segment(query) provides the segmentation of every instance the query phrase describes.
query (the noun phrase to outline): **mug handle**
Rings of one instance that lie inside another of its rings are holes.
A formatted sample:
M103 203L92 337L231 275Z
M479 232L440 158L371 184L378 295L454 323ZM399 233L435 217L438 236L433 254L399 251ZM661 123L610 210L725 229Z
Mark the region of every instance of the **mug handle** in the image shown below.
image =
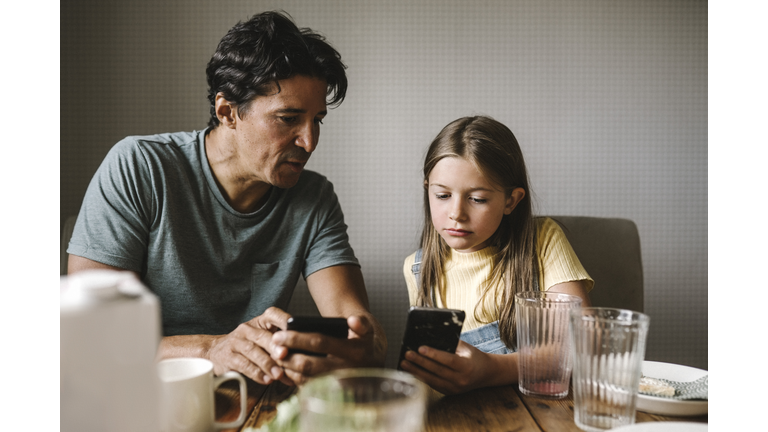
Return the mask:
M223 382L235 379L239 381L240 405L240 412L238 418L231 422L221 422L215 421L213 426L217 429L236 428L243 424L245 420L247 408L247 390L246 383L242 375L234 371L230 371L218 376L214 377L213 385L214 389L218 388Z

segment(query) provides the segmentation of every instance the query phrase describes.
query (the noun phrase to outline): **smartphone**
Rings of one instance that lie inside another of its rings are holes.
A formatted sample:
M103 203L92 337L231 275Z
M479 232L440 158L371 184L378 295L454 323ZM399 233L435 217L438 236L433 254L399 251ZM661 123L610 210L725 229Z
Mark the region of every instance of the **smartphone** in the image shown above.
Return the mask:
M459 341L461 331L465 317L465 311L453 309L418 307L413 306L409 310L397 368L400 369L400 364L404 358L405 352L409 350L417 351L420 346L424 345L454 354Z
M307 332L320 333L329 336L344 339L348 339L348 327L346 318L335 318L311 316L296 316L288 319L287 324L287 330L302 332ZM298 353L307 355L320 356L325 357L326 354L313 352L302 350L289 350L289 353Z

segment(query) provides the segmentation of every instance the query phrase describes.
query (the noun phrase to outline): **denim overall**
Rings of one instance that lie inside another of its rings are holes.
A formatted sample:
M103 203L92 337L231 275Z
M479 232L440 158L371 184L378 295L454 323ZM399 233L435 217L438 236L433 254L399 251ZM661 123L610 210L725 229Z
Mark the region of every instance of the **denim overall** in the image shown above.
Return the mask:
M462 333L461 332L460 339L465 342L484 352L494 354L505 354L515 352L514 350L510 350L501 340L498 325L498 321L496 321ZM421 260L422 254L422 248L416 251L415 261L411 269L418 286ZM434 289L431 293L433 305L437 305ZM534 289L538 289L538 278L534 278Z

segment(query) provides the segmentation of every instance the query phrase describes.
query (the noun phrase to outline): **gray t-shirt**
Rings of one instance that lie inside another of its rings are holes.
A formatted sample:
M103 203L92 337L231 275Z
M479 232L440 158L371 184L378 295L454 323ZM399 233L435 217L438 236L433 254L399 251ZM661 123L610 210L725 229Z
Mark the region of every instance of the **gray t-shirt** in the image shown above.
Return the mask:
M261 314L270 306L286 307L300 275L305 277L321 269L337 265L360 265L349 243L342 212L331 183L322 175L309 171L303 171L296 186L288 189L271 188L267 202L257 211L247 214L239 213L227 203L216 184L206 157L204 141L207 130L129 137L113 147L95 174L87 190L67 252L102 263L138 272L146 285L157 294L161 302L164 335L229 333L241 323Z

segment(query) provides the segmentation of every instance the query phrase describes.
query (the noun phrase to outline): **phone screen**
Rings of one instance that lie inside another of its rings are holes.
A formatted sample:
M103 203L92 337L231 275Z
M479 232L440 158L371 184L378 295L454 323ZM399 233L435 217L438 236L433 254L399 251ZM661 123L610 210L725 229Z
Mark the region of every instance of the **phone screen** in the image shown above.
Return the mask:
M466 312L460 310L440 308L411 307L409 311L398 364L398 370L407 350L417 351L420 346L425 345L437 349L454 353L458 344Z

